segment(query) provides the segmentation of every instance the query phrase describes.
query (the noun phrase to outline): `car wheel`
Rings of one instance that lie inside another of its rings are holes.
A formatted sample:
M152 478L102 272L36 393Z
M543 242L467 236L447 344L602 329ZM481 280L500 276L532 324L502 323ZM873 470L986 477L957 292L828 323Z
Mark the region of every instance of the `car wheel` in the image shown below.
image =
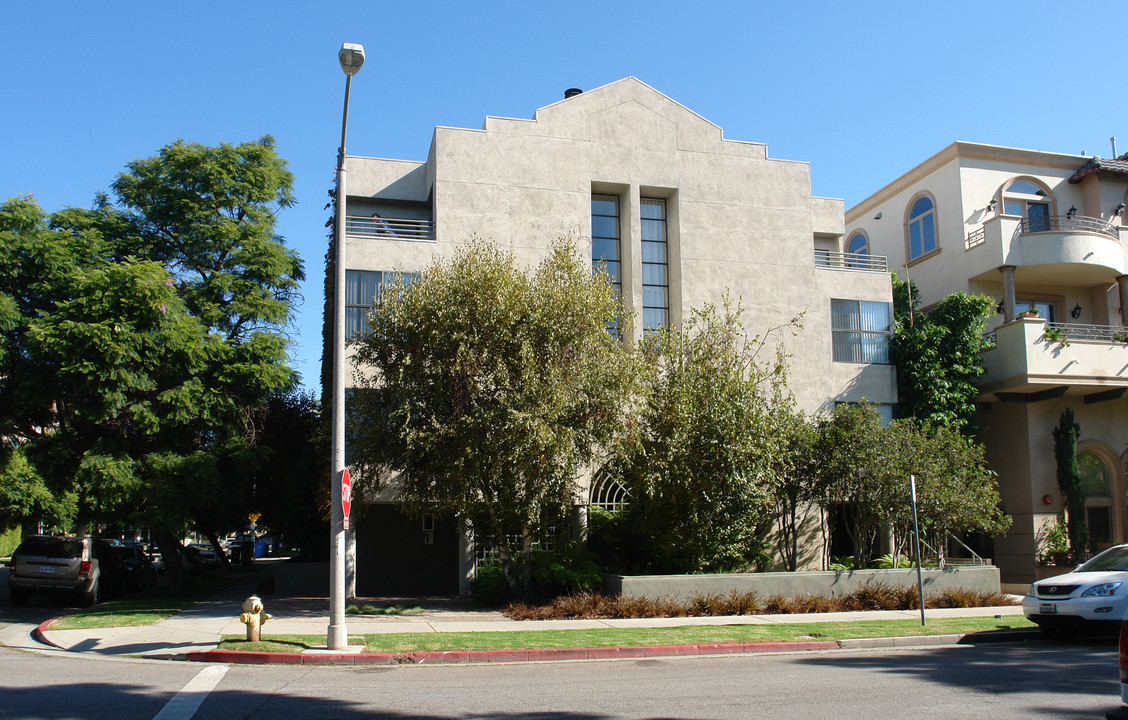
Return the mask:
M27 604L28 600L28 594L23 591L12 588L10 590L10 603L14 606L23 606Z
M95 581L90 590L83 594L83 605L86 607L95 607L101 600L101 594L100 581Z

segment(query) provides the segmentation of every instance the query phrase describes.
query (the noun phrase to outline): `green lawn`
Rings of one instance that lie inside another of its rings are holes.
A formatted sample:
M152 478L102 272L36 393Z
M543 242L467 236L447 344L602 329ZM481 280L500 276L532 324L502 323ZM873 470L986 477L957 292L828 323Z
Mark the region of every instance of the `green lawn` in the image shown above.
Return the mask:
M606 628L586 630L540 630L497 632L371 634L363 636L366 653L399 653L429 651L544 649L566 648L825 640L977 633L984 634L1037 627L1021 616L1008 616L1003 618L948 618L931 620L923 628L917 620L883 620L830 623L805 623L758 625L684 626L665 628ZM262 651L293 652L309 646L325 646L325 635L300 635L296 636L263 636ZM252 648L237 636L227 636L220 645L220 649L247 650ZM280 648L266 647L275 642L284 643ZM360 637L350 638L350 644L359 644Z
M51 629L56 630L152 625L220 592L236 582L240 578L218 577L193 578L191 586L185 589L158 588L100 604L95 607L62 617L51 625Z

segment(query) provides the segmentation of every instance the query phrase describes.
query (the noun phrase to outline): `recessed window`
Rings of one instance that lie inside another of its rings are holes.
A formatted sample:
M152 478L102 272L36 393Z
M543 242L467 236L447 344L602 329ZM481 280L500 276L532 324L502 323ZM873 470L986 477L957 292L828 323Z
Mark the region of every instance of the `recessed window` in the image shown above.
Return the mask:
M1003 214L1024 218L1024 231L1029 232L1045 231L1050 229L1050 203L1047 191L1032 182L1024 180L1017 180L1007 185L1003 192Z
M1095 454L1087 452L1077 454L1077 463L1081 481L1080 488L1085 497L1086 515L1090 538L1090 550L1095 552L1108 546L1114 542L1112 515L1112 498L1111 475L1105 462Z
M868 239L864 232L856 231L850 238L847 244L847 252L857 254L869 254Z
M593 195L591 213L592 259L593 269L597 272L605 268L611 282L615 288L617 294L621 297L621 262L619 197L611 195Z
M1055 322L1057 315L1056 309L1057 303L1049 300L1040 299L1024 298L1020 297L1016 299L1016 313L1031 312L1036 312L1039 317L1049 322Z
M392 283L400 279L408 283L418 277L418 273L409 273L355 270L346 270L345 297L345 337L350 338L357 334L367 333L370 329L368 321L368 314L372 309L383 285Z
M643 307L643 323L644 331L653 331L668 325L669 315L668 246L667 237L666 210L665 200L641 198L641 244Z
M832 299L832 331L833 359L837 362L889 364L890 308L889 303L853 300Z
M910 261L937 250L937 235L936 230L935 207L931 198L927 196L920 196L912 204L909 215L908 228L909 259Z

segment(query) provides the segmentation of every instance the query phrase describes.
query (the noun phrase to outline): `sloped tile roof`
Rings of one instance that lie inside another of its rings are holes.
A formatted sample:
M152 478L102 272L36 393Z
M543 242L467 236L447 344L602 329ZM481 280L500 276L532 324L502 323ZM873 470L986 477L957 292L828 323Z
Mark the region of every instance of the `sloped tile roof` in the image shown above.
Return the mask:
M1085 177L1093 173L1120 175L1128 175L1128 152L1115 159L1105 159L1098 157L1094 157L1078 170L1070 177L1069 182L1074 184L1078 183Z

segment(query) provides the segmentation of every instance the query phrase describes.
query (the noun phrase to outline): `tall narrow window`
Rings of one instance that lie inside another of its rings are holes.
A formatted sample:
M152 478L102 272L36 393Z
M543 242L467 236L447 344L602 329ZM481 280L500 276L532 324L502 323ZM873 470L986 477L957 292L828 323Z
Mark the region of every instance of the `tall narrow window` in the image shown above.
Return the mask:
M852 300L832 299L832 332L833 360L838 362L889 364L890 310L889 303Z
M641 208L641 248L643 304L643 323L644 331L652 331L668 325L669 317L668 246L667 238L666 205L664 200L643 198L640 202Z
M593 270L597 272L604 266L617 293L621 298L621 268L619 198L612 195L592 195L592 212L591 225Z
M909 260L913 260L936 250L937 246L935 214L935 207L931 199L926 196L921 196L914 201L909 214L908 228L909 242Z
M359 333L369 332L368 313L372 310L383 287L401 281L406 285L418 278L418 273L388 272L346 269L345 298L345 337L350 338Z
M382 276L381 271L350 270L346 269L345 296L345 337L350 338L359 333L366 333L369 329L367 315L373 306L377 290L381 282Z

